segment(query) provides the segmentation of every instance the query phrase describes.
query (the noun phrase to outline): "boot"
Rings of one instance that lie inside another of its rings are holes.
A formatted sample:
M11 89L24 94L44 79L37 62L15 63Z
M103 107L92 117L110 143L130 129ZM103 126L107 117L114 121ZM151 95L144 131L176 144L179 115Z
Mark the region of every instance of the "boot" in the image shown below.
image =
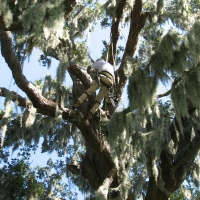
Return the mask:
M93 117L93 113L90 111L89 111L85 118L89 120Z
M81 104L79 100L77 100L75 104L72 105L73 110L74 109L78 108Z

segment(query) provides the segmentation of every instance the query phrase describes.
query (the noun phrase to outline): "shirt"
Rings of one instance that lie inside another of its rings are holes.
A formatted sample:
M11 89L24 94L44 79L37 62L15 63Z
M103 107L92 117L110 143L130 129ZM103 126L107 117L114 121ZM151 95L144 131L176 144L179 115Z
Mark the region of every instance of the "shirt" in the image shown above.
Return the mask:
M100 73L104 71L105 73L105 71L109 73L113 76L113 78L115 77L114 72L114 68L111 64L107 62L102 59L101 59L97 61L91 65L92 68L97 69L99 73Z

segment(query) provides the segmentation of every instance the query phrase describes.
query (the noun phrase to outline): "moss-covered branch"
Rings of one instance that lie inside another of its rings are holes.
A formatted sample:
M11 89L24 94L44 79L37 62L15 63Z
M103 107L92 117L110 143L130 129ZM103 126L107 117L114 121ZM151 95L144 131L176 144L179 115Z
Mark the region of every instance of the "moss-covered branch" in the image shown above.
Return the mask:
M142 0L136 0L132 10L131 11L131 18L129 32L128 38L126 44L125 50L122 59L122 61L119 68L116 72L116 87L118 88L117 92L117 96L121 96L122 93L124 88L127 81L127 77L124 72L124 69L123 69L126 62L126 57L128 56L132 57L134 54L135 53L138 41L139 35L141 31L145 24L145 22L149 14L148 12L142 12Z
M26 107L27 101L28 100L15 92L13 92L12 101L17 103L17 105L22 107ZM0 96L5 97L6 97L7 93L8 93L11 91L9 90L4 87L0 87Z
M112 64L112 66L115 62L116 56L117 44L119 37L119 25L121 18L123 14L124 8L127 3L127 2L122 0L122 1L119 2L116 9L116 16L113 20L111 30L111 45L109 49L109 53L108 62Z
M24 28L22 23L19 19L18 17L13 17L13 21L9 26L10 27L6 27L4 21L5 21L2 14L1 16L0 14L0 29L6 31L19 32L24 31ZM64 15L66 20L67 20L69 15L72 11L76 5L77 4L76 0L65 0L63 3L64 7L64 11L65 11ZM50 0L47 0L43 2L41 1L40 1L35 4L39 4L42 8L43 5L42 4L46 5L45 4ZM24 12L25 9L21 9L23 10L21 11L16 7L16 8L15 12L19 14L21 12L21 13L21 15L23 11ZM46 18L48 18L48 15L46 15ZM14 12L13 16L16 14ZM12 6L14 6L13 4Z

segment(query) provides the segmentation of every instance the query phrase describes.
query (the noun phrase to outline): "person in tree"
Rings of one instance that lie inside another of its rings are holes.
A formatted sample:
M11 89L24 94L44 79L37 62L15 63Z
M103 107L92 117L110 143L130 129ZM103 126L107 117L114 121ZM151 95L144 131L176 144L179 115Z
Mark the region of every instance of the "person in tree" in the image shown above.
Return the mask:
M75 104L72 105L72 108L75 109L79 107L88 97L88 96L93 94L96 90L100 88L98 95L96 96L95 103L88 113L86 117L87 119L91 119L94 113L96 112L100 105L103 99L107 94L107 91L108 93L110 87L113 85L115 77L114 72L114 68L111 64L107 62L102 58L98 59L97 58L96 62L91 65L87 67L87 71L89 74L94 70L98 71L98 78L92 81L92 82L89 88L85 91L83 93L77 100Z

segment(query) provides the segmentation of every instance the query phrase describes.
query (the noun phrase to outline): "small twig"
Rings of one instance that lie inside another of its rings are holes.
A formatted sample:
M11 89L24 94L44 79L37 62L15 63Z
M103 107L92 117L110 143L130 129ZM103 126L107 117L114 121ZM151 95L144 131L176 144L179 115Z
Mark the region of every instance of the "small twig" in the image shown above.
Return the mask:
M157 97L157 98L161 98L167 96L171 93L171 89L166 92L162 94L158 94Z

